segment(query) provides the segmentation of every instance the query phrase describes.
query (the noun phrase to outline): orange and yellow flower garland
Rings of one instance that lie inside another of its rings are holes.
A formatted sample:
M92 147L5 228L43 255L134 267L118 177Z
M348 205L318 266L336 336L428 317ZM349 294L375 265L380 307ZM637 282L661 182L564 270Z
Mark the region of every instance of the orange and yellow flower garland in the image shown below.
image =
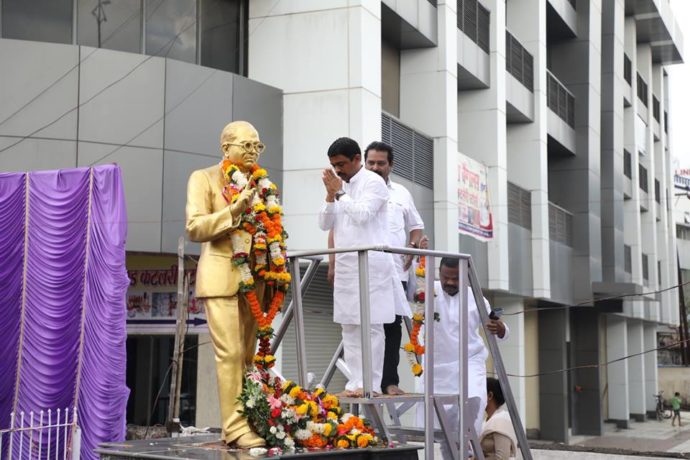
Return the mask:
M415 272L415 291L413 299L414 303L414 310L412 319L413 327L410 333L410 341L404 345L404 349L407 353L407 357L414 375L418 377L422 375L423 371L423 367L418 361L417 356L424 355L425 347L419 343L419 335L425 319L425 292L424 288L425 284L426 264L424 256L421 256Z
M267 171L255 164L249 176L242 172L239 167L226 158L221 164L221 170L226 182L223 193L227 203L234 203L241 192L248 184L257 188L257 192L249 206L242 214L240 228L251 235L254 260L254 273L251 272L249 254L240 251L243 234L239 229L230 233L233 244L233 263L238 269L241 275L240 290L245 296L249 304L250 310L258 325L257 334L259 349L254 358L254 363L258 369L265 370L274 366L275 358L270 352L270 341L273 336L272 322L282 307L291 278L285 267L286 253L285 239L287 235L282 226L282 209L278 200L277 187L270 181ZM264 280L266 284L276 288L268 310L264 312L257 297L255 287L255 275Z

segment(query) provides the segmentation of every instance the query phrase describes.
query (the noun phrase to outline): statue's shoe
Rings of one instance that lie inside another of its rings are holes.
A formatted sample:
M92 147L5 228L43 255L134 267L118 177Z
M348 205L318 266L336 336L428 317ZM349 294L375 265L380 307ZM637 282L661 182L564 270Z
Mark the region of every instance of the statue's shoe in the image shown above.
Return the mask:
M236 447L240 449L248 449L258 447L264 447L266 444L265 440L253 432L249 432L242 435L232 443Z

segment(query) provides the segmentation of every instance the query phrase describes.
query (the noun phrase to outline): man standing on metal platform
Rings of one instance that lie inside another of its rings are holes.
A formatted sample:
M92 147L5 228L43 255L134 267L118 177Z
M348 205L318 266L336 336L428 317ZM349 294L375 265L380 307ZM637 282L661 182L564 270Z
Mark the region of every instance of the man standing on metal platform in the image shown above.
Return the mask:
M319 227L326 231L333 230L334 248L388 245L387 228L387 207L389 192L381 177L363 167L360 148L356 142L349 138L339 138L329 147L328 155L332 168L324 169L322 178L326 191L325 202L319 214ZM345 389L344 396L363 396L363 379L358 257L357 253L341 253L336 255L334 287L334 321L341 324L344 349L344 359L350 373L350 377ZM372 388L374 392L381 387L383 363L384 337L383 324L394 322L396 302L404 301L405 297L394 268L392 256L386 253L370 251L368 255L370 308L372 364Z

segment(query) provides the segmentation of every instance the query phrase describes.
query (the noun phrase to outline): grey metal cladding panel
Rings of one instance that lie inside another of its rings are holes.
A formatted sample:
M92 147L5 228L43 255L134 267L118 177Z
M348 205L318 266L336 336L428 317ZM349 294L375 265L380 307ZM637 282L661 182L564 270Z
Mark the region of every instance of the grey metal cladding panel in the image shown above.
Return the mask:
M0 153L0 172L61 169L76 167L76 141L26 138L20 142L18 138L0 136L0 150L7 148L8 149Z
M237 75L233 75L233 106L232 119L237 120L244 120L253 124L259 132L262 141L266 146L266 151L261 155L260 162L262 166L275 170L283 171L283 92L279 89L256 82ZM281 188L282 178L274 175L270 178Z
M488 265L487 244L467 235L459 234L459 252L471 255L475 269L481 286L488 286Z
M433 140L415 132L414 135L414 181L433 190L433 170L434 166L433 145Z
M78 75L79 49L73 46L18 40L0 40L0 89L0 135L25 136L31 135L44 138L76 140L78 95ZM74 160L68 167L74 166Z
M177 253L178 238L184 235L185 221L186 190L189 177L194 170L205 168L217 163L221 156L203 156L172 151L165 151L163 170L162 223L160 228L161 234L161 252L168 253ZM188 242L184 253L198 254L200 248L198 244Z
M433 248L434 222L434 215L433 190L421 185L415 183L396 174L396 169L394 165L391 180L404 186L411 194L415 205L424 223L424 233L430 238L430 247Z
M79 166L86 166L108 154L107 159L97 164L116 163L121 167L127 207L128 231L126 246L127 251L160 252L161 206L162 176L162 150L155 149L125 146L114 151L113 145L83 142L79 142Z
M165 131L165 149L186 152L192 152L220 157L219 139L223 127L232 120L232 97L233 77L230 73L173 60L166 59L165 91L165 110L166 114Z
M165 62L163 58L99 49L82 62L80 72L79 140L155 148L159 149L163 148ZM82 47L82 54L92 52L94 48Z
M571 303L573 299L573 292L572 248L560 243L554 241L550 241L550 259L551 299L554 301L564 303Z
M509 247L509 288L511 293L527 296L532 296L532 262L531 239L531 231L512 223L508 223Z

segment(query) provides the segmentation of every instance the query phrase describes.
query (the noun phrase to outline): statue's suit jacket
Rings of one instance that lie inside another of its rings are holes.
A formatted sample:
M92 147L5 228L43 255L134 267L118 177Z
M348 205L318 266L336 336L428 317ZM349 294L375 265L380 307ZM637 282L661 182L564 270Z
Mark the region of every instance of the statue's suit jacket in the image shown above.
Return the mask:
M232 263L233 246L230 235L239 226L240 218L234 219L222 192L225 183L219 164L205 169L194 171L191 175L188 183L186 213L186 231L192 241L201 242L201 252L196 275L196 298L213 297L229 297L237 295L240 278L240 273ZM249 253L251 248L251 235L241 229L244 234L241 240L243 247L240 252Z

